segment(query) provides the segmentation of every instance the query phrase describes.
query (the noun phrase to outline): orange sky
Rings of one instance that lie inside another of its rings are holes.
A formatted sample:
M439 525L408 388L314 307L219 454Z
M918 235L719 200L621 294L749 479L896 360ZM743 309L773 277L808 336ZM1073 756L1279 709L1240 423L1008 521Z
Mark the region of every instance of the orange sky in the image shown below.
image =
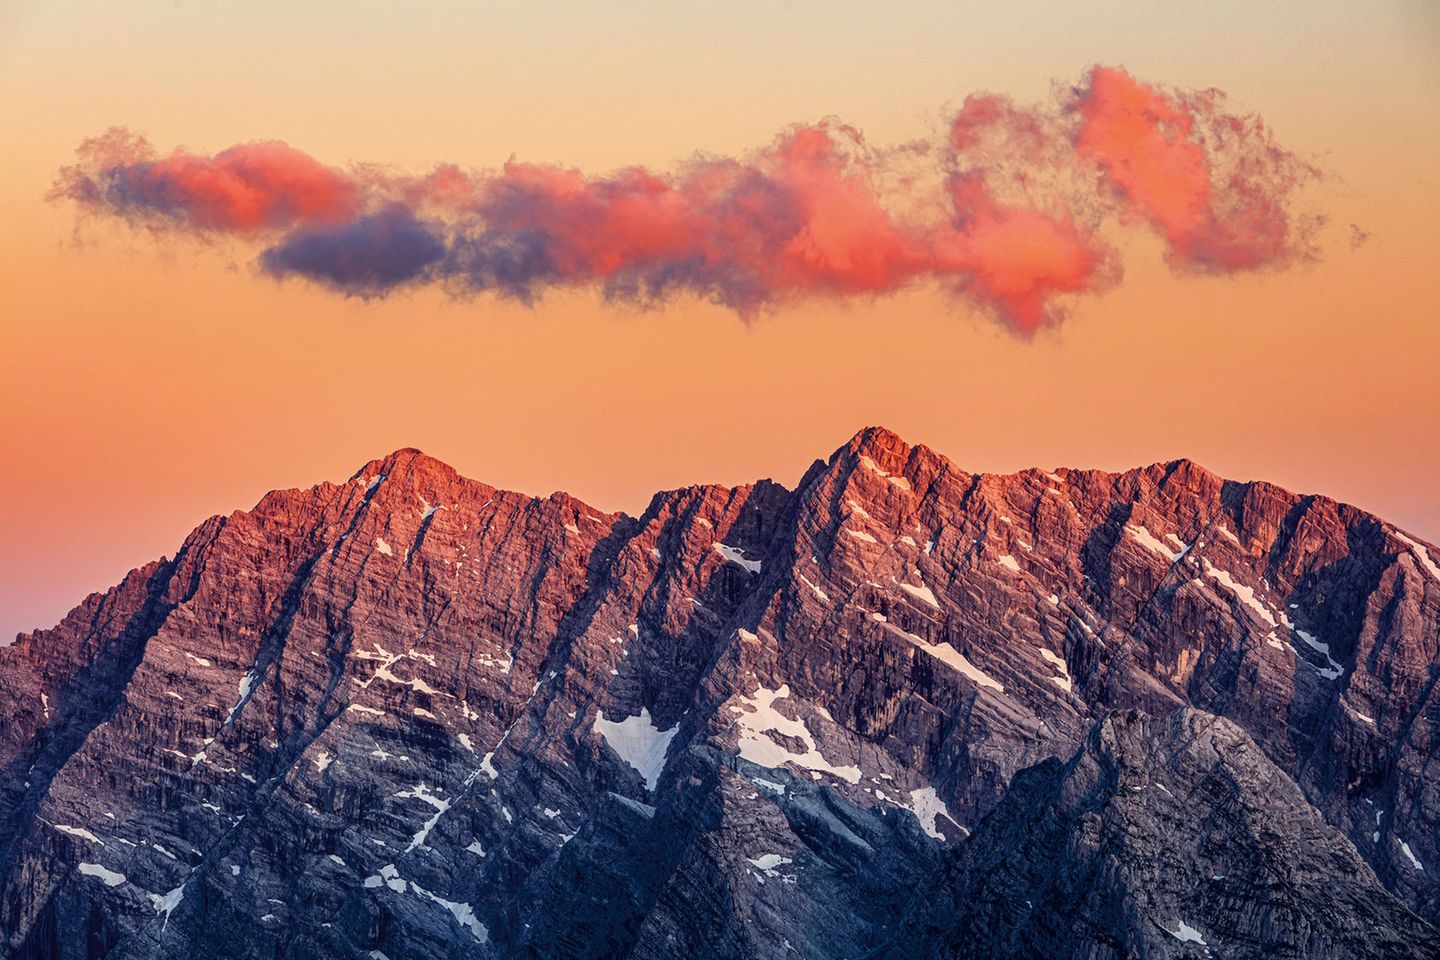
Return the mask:
M796 2L780 5L557 5L435 6L421 18L384 4L284 5L0 4L0 110L7 136L0 199L0 436L9 456L0 477L0 635L52 623L83 595L173 547L205 515L250 506L268 488L343 478L365 461L401 446L418 446L478 479L539 494L563 488L601 507L639 511L655 488L771 476L788 484L862 425L881 423L975 471L1066 465L1119 468L1185 455L1235 479L1262 478L1355 502L1430 540L1440 540L1440 339L1435 245L1440 238L1440 18L1431 4L1275 3L1088 7L1083 17L1064 4L862 6ZM252 139L282 139L332 164L371 160L420 174L441 160L492 168L513 156L601 173L631 162L664 168L697 152L744 155L790 123L836 114L880 144L931 136L967 93L988 89L1035 101L1096 63L1120 63L1142 79L1187 88L1221 87L1236 107L1261 113L1280 141L1330 173L1306 198L1330 218L1317 264L1231 277L1178 276L1164 267L1162 245L1143 230L1110 229L1126 256L1126 281L1108 293L1076 300L1068 323L1027 343L935 290L777 309L747 326L726 311L683 298L655 311L605 305L585 290L553 293L534 309L485 298L457 303L430 289L369 303L255 275L253 244L152 240L109 222L77 226L74 210L42 199L81 139L124 124L160 145L209 152ZM1349 223L1371 234L1352 250Z

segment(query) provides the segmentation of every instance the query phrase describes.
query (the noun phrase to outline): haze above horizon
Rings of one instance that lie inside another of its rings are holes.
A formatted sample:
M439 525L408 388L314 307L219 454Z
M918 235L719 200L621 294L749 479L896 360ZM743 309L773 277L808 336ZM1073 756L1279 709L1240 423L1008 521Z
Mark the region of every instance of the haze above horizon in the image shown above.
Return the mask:
M605 509L641 510L651 491L703 481L793 480L862 424L882 423L976 473L1059 466L1119 470L1185 456L1228 478L1257 478L1353 503L1428 541L1440 540L1440 375L1440 278L1431 261L1440 237L1440 11L1425 3L1220 3L1194 8L1042 3L986 7L796 3L781 6L438 4L421 14L379 4L305 6L22 3L0 9L0 118L12 135L0 196L1 445L13 454L0 477L0 636L52 624L84 596L173 548L202 517L249 507L261 491L343 477L379 452L415 445L485 483L534 493L563 490ZM1248 144L1273 145L1317 173L1242 164L1268 203L1242 202L1214 185ZM76 147L115 126L145 137L153 149L83 159ZM1266 132L1224 141L1225 120L1259 115ZM1214 137L1199 156L1174 131L1191 121ZM965 105L986 91L1017 107L1014 117ZM85 176L48 201L63 168L79 163ZM228 153L267 140L294 153Z

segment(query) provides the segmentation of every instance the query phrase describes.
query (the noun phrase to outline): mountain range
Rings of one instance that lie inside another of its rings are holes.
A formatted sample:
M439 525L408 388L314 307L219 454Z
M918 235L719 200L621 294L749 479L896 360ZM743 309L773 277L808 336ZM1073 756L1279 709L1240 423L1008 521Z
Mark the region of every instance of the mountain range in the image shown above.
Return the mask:
M53 628L22 635L0 655L0 956L17 960L100 958L852 958L1440 957L1440 551L1361 509L1261 482L1230 482L1185 459L1118 473L1067 469L979 475L881 428L866 428L790 488L769 481L658 492L640 517L602 512L562 492L543 498L494 489L410 448L363 465L348 481L269 493L251 510L207 519L175 551L86 599Z

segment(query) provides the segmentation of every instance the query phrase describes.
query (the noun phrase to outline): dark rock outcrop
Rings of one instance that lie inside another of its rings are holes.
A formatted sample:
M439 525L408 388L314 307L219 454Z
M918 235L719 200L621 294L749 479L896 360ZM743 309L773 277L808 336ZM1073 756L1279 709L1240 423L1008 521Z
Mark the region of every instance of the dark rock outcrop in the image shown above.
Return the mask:
M1018 774L1004 800L953 857L944 883L949 895L929 898L917 911L893 956L1098 958L1126 956L1260 958L1334 957L1421 958L1440 956L1440 933L1383 890L1350 843L1323 820L1294 783L1270 762L1243 731L1226 720L1184 707L1164 719L1121 710L1097 724L1078 753L1066 764L1052 759Z

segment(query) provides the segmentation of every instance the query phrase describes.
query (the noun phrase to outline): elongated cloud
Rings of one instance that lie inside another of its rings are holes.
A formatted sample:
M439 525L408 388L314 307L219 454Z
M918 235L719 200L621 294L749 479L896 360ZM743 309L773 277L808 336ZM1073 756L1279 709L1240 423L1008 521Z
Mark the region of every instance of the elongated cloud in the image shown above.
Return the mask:
M1260 119L1223 113L1223 98L1217 91L1171 94L1139 82L1119 68L1095 68L1071 106L1081 119L1073 141L1080 156L1095 160L1102 178L1131 212L1150 221L1167 240L1172 262L1221 272L1247 269L1288 261L1304 252L1304 224L1289 213L1287 200L1298 185L1318 172L1278 146Z
M490 293L531 303L553 287L594 287L610 299L654 305L681 294L700 297L750 316L765 308L806 299L881 295L932 282L1026 336L1063 318L1069 297L1105 290L1121 276L1118 254L1100 235L1107 218L1150 226L1164 239L1173 266L1226 273L1283 264L1307 253L1312 219L1292 213L1299 192L1316 172L1279 147L1259 119L1225 113L1218 92L1174 93L1141 83L1118 68L1094 68L1080 85L1045 106L1023 105L993 94L972 95L952 117L942 139L877 149L857 130L834 120L793 127L747 158L700 158L663 173L636 166L598 177L560 166L512 162L496 172L468 172L446 164L423 176L394 175L372 167L334 168L280 142L241 144L209 156L179 150L161 157L144 139L119 128L81 145L77 164L62 169L51 196L152 231L199 237L233 235L262 243L259 268L277 278L300 277L350 296L379 297L401 288L435 283L457 297Z

